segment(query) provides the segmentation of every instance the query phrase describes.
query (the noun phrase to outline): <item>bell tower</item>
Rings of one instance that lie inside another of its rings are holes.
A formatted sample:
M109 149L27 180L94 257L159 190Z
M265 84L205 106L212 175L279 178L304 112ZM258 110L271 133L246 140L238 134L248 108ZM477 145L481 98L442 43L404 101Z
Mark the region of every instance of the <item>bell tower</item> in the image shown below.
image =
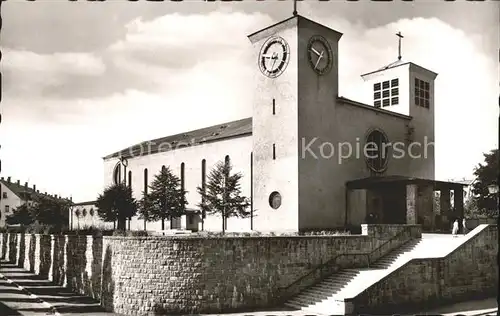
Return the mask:
M409 169L414 177L429 179L435 179L434 154L434 122L435 118L434 113L435 100L434 96L436 73L414 63L403 61L401 57L401 44L402 34L398 31L398 60L375 71L362 75L365 85L365 89L369 90L373 96L373 106L382 109L406 115L412 118L407 127L407 143L408 151L411 156Z
M248 36L253 46L256 82L253 104L252 138L253 142L253 206L256 211L254 222L254 229L260 231L296 231L314 228L322 224L328 226L328 218L319 213L335 202L324 184L331 181L333 175L329 168L330 161L318 159L303 152L304 144L315 138L325 138L333 132L333 122L327 118L333 116L338 90L338 43L342 34L299 15L294 12L294 16Z

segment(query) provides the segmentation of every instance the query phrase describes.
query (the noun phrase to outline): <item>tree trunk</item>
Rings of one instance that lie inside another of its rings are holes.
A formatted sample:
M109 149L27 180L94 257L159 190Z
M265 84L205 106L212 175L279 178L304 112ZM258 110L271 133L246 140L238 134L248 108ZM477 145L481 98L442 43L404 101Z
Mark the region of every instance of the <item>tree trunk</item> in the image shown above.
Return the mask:
M165 219L166 218L162 217L161 222L161 230L164 231L165 229Z
M147 222L145 218L144 220L144 231L148 230L147 229Z
M118 225L117 229L123 231L127 230L126 229L126 219L125 217L121 217L119 218L118 219Z

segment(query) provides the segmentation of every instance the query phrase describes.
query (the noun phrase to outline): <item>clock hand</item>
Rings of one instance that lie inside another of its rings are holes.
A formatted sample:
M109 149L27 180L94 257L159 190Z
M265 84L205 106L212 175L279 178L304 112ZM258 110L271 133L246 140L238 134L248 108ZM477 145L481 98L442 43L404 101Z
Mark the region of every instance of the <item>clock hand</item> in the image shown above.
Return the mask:
M320 53L322 54L320 54L318 59L315 65L314 69L317 69L317 67L320 61L323 57L323 52Z
M275 58L272 64L271 69L273 72L275 64L277 60L277 58Z
M320 54L317 50L312 47L311 46L311 51L318 55L319 57Z

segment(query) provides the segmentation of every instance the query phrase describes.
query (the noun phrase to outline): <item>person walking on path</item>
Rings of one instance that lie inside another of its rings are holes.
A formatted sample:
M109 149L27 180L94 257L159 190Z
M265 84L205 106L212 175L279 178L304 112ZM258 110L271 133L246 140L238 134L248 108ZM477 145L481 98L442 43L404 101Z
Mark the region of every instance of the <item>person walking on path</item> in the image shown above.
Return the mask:
M465 236L468 232L468 230L466 224L466 218L464 217L462 221L463 236L464 234Z
M456 237L459 229L459 226L458 219L455 219L454 223L453 224L452 233L454 237Z

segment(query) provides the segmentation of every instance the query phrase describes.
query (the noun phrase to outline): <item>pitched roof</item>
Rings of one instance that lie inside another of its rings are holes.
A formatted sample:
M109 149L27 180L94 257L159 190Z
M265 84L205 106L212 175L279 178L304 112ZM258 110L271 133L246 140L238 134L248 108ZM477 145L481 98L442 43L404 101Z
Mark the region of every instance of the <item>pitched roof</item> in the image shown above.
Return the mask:
M200 145L204 143L213 142L236 137L250 136L252 133L252 117L229 122L199 129L142 142L103 157L104 160L115 158L128 158L148 155L187 147ZM360 106L367 109L406 119L411 119L411 117L383 109L375 108L372 106L354 101L343 97L338 97L337 100L346 104Z
M385 70L408 64L411 64L411 62L405 62L401 60L397 60L395 61L390 63L374 71L369 72L361 75L361 77L363 77L369 75Z
M28 199L32 199L36 195L45 195L47 194L37 192L31 187L27 187L16 182L10 182L6 180L0 178L0 182L3 184L11 191L17 196L22 199L26 199L26 196L28 196ZM58 200L63 200L70 201L69 199L63 198L58 198Z
M127 158L147 155L156 153L169 151L186 147L194 146L209 142L238 137L247 136L252 134L252 117L229 122L187 132L151 140L134 145L104 157L104 160L112 158Z
M73 203L72 206L94 206L96 205L96 201L87 201L85 202Z
M410 116L391 111L381 108L377 108L371 105L370 105L352 100L341 96L337 97L337 99L340 103L348 105L355 106L365 109L397 117L408 120L410 120L413 118Z

